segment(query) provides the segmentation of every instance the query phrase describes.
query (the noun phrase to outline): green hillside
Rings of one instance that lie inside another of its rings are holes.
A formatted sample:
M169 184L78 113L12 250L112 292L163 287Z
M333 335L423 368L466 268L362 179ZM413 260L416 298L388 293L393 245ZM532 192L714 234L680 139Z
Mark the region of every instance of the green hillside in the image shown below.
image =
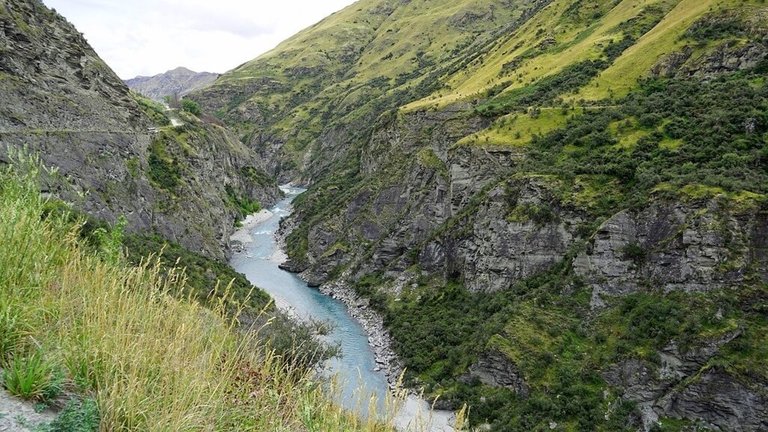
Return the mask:
M495 39L496 34L514 27L549 1L509 2L494 0L455 2L417 1L407 2L375 0L359 2L331 16L282 43L274 50L223 75L211 88L190 95L241 132L242 140L266 155L270 146L279 145L281 170L294 173L320 170L304 165L303 154L325 152L316 142L333 124L372 123L380 113L424 96L440 87L439 78L460 70L468 63L482 54Z
M390 2L380 1L361 1L286 40L274 50L223 75L212 88L194 96L240 131L242 140L258 150L276 146L281 165L274 170L311 176L322 156L305 158L304 154L325 154L322 143L337 124L370 123L382 112L400 107L406 111L444 107L457 103L479 103L496 117L511 110L509 99L545 84L557 89L546 93L546 100L526 100L514 107L565 103L573 107L627 94L666 55L690 48L689 63L695 63L725 45L732 48L765 31L764 7L760 1L696 1L648 0L602 1L542 0L534 2L492 1L441 2L437 1ZM507 135L498 126L474 137L467 137L463 142L516 143L529 140L533 133L545 133L564 124L567 116L548 111L546 115ZM705 14L724 16L745 23L742 33L707 34L703 41L685 31ZM333 149L346 153L348 146Z

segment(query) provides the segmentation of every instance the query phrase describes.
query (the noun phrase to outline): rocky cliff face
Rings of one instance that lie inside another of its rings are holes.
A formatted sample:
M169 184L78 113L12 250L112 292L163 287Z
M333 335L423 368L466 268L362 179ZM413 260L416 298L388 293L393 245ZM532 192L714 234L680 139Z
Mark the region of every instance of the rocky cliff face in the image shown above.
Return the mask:
M9 0L0 5L0 96L4 102L0 108L0 159L9 163L17 152L39 154L45 166L58 168L58 175L50 181L49 191L100 219L113 222L120 216L126 216L130 231L155 231L191 249L223 259L238 211L230 204L232 195L260 200L264 204L270 204L280 194L274 184L260 184L252 174L260 162L223 128L202 123L190 117L180 129L167 125L168 119L145 103L140 104L115 74L99 58L76 29L63 18L37 1Z
M704 292L727 287L737 287L747 282L747 278L756 277L764 283L768 282L766 278L765 234L763 228L767 222L765 211L758 207L734 208L731 202L715 199L681 203L656 203L636 213L627 211L619 212L603 223L591 239L586 249L573 262L577 274L593 287L593 300L595 307L601 304L600 297L620 295L642 289L645 283L666 291Z
M161 74L149 77L143 76L136 77L125 81L125 84L132 90L145 96L157 101L162 101L167 96L183 96L193 91L201 89L212 83L217 79L219 75L215 73L205 72L195 72L183 67L180 67Z
M672 200L660 198L639 209L617 211L594 229L588 228L593 219L588 210L562 201L553 190L553 180L546 177L513 175L522 155L508 149L475 149L449 146L451 131L470 133L482 125L482 120L459 116L449 110L441 113L416 113L385 123L376 131L363 158L364 171L376 179L351 195L344 208L313 223L308 232L307 260L291 268L317 286L344 274L350 275L348 283L371 274L381 274L387 280L379 289L397 298L423 275L445 279L459 279L466 289L481 293L506 292L517 284L563 265L573 269L574 278L590 293L591 317L609 313L616 298L646 292L706 293L768 283L766 267L766 209L760 200L737 201L721 196ZM679 348L673 339L655 353L660 362L632 359L605 366L603 378L627 401L636 403L640 429L649 430L667 419L680 419L714 430L757 431L767 427L768 413L765 396L768 383L762 378L751 380L718 366L717 354L721 347L739 343L740 329L693 347ZM487 348L459 379L468 384L476 380L486 386L507 389L524 398L529 396L531 385L514 361L495 348ZM309 217L299 211L299 218Z

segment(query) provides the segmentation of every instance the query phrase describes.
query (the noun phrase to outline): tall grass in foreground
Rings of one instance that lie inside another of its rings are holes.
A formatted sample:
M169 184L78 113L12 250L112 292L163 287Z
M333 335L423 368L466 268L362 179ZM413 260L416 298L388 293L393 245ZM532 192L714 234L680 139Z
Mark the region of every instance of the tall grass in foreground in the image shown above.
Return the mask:
M243 430L266 431L391 431L390 425L351 416L332 404L306 371L294 369L259 342L256 332L244 332L237 328L237 321L225 312L224 301L209 310L191 301L172 296L183 279L182 272L166 273L153 258L135 268L97 254L80 243L77 227L58 216L43 217L45 201L39 194L36 172L21 175L7 169L0 173L0 367L7 369L25 359L34 358L63 372L66 389L96 399L103 431L184 431Z

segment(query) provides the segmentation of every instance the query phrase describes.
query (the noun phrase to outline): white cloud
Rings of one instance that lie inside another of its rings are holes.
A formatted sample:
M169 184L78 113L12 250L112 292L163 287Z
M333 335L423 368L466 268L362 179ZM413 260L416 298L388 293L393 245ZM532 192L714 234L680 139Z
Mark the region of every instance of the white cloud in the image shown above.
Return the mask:
M140 75L154 75L181 65L197 71L225 72L267 51L291 35L354 2L354 0L215 0L43 0L46 5L57 10L78 28L103 59L124 79Z

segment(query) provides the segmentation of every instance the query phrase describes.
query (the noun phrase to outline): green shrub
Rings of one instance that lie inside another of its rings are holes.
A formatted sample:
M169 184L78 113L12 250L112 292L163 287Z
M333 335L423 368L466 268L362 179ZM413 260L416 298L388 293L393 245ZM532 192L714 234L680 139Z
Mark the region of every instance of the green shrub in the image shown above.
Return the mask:
M623 247L622 250L623 258L627 260L631 260L637 264L641 264L645 260L647 251L639 244L635 242L632 242Z
M254 200L240 194L230 186L226 186L226 190L228 197L229 204L238 211L240 217L243 218L246 216L260 211L262 207L258 201Z
M114 263L119 263L123 255L123 242L124 230L127 224L127 220L124 216L120 216L115 226L110 229L102 228L97 228L93 233L100 245L99 252L103 258Z
M171 156L168 152L164 141L167 137L160 136L154 140L150 148L150 152L148 160L149 170L148 174L150 179L159 186L167 190L173 190L179 185L181 177L181 169L176 159Z
M663 182L679 190L690 183L722 188L726 193L746 190L757 193L768 193L768 173L763 169L767 159L763 137L768 130L768 118L764 113L768 103L768 86L751 82L754 72L728 75L708 82L671 78L657 78L644 81L637 90L611 108L588 110L570 120L566 127L534 139L522 170L556 176L567 182L578 176L602 176L607 182L616 184L623 200L608 206L595 206L596 216L616 212L619 208L644 205L656 186ZM620 148L615 144L623 137L610 131L611 126L631 118L637 118L640 130L652 130L629 148ZM675 146L664 146L665 142L675 142Z
M749 33L749 29L748 25L735 15L729 14L720 14L710 13L696 22L686 31L685 36L698 42L705 43L713 40L724 39L731 37L741 37Z
M61 370L45 359L38 350L27 356L14 356L3 373L3 383L6 389L12 394L28 400L48 401L56 397L62 392L63 377Z
M165 109L163 105L157 102L135 93L133 93L134 98L138 103L143 112L152 120L155 125L160 126L167 126L171 124L170 120L165 113Z
M183 99L185 100L182 100L182 110L190 113L198 117L201 113L201 109L198 103L192 100L187 99Z

